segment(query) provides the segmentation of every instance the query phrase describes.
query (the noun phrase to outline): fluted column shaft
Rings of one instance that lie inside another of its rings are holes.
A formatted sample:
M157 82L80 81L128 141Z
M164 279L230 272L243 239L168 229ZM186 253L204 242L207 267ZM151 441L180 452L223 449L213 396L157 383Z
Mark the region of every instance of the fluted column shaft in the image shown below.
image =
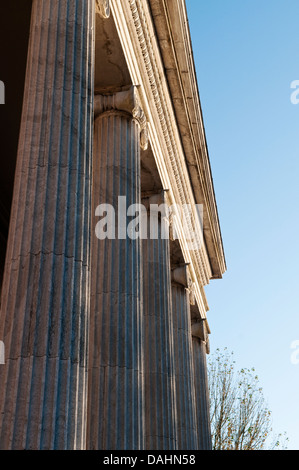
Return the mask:
M210 406L208 382L207 372L206 349L206 343L200 338L193 336L193 346L194 366L195 388L196 399L197 417L198 441L198 446L199 450L212 450L211 436L210 415Z
M194 370L192 344L191 322L190 309L189 294L186 287L177 283L172 283L172 290L173 327L174 335L174 341L175 345L174 354L176 390L177 423L178 441L178 450L196 450L198 445L196 414L195 392L194 383Z
M88 449L128 450L143 449L143 390L141 334L142 330L141 286L141 240L130 237L125 223L127 211L131 205L140 203L140 129L135 92L133 88L127 92L121 92L109 97L96 96L96 111L94 152L95 162L93 173L93 201L94 215L101 204L110 205L115 211L115 237L100 237L93 231L92 252L91 327L88 418ZM123 207L119 208L119 197L125 198Z
M88 337L89 295L90 212L91 208L90 186L92 146L93 90L93 47L94 0L33 0L31 30L23 109L7 255L1 302L0 339L5 342L6 364L0 367L0 448L5 449L80 449L85 447L86 417L87 341Z
M145 428L146 440L145 449L150 450L172 450L177 448L174 366L174 353L171 296L171 281L169 240L161 236L168 229L162 226L168 222L161 216L155 218L157 238L151 238L150 217L148 217L147 230L148 236L143 241L144 307L144 356L145 390Z

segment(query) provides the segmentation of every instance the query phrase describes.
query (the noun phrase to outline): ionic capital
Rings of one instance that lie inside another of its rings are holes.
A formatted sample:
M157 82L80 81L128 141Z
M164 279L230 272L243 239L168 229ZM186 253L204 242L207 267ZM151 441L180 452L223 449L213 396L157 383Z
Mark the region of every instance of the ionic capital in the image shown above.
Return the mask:
M190 287L192 282L189 271L188 264L184 264L186 265L175 267L177 268L172 269L172 282L176 283L181 285L187 289Z
M195 284L192 280L190 273L189 265L187 263L186 265L180 266L173 269L172 268L172 273L171 278L172 282L180 285L184 287L188 290L189 294L189 301L192 306L196 305L195 288Z
M167 194L168 190L162 190L154 194L153 193L147 194L142 195L142 202L145 207L146 207L147 211L152 211L154 212L156 206L158 211L162 208L164 208L165 212L164 216L168 218L169 217L168 202Z
M199 338L201 341L206 342L208 338L208 335L206 329L205 322L206 321L202 320L195 323L193 323L191 327L192 331L192 336Z
M110 0L96 0L96 10L100 15L103 19L108 19L110 16Z
M106 112L111 111L121 112L129 114L140 124L140 146L145 151L148 147L148 130L146 117L141 105L137 88L136 86L132 86L127 90L108 95L96 95L95 98L94 107L95 117Z

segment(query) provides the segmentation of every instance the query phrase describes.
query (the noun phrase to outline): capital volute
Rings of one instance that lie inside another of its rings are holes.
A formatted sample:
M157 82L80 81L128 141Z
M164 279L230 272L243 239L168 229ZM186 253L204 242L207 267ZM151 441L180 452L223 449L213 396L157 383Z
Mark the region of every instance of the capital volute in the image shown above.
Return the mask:
M190 276L188 266L188 264L184 264L184 265L176 267L172 270L172 282L173 282L182 286L188 289L190 285Z
M169 237L171 241L175 241L178 239L176 223L176 219L174 214L172 210L170 208L169 215Z
M188 291L189 295L189 301L192 306L196 305L195 284L192 279L190 272L189 264L184 264L186 265L176 267L172 270L172 274L171 278L173 283L178 284L184 287Z
M103 19L108 19L110 16L110 0L96 0L96 10L100 15Z
M169 218L168 202L167 195L167 190L162 189L158 192L145 194L142 197L142 202L148 212L162 211L160 210L163 209L162 213L164 217Z
M190 305L195 306L196 304L195 286L195 283L190 279L189 285L188 287L189 293L189 297Z

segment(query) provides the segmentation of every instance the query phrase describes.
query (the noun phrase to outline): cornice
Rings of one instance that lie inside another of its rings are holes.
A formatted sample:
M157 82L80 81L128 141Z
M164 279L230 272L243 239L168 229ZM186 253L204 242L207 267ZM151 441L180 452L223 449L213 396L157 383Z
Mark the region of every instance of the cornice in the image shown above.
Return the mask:
M159 45L171 96L188 168L196 202L204 205L204 235L214 278L221 278L226 270L226 265L216 200L204 127L193 55L192 45L185 2L184 0L149 0L152 16Z

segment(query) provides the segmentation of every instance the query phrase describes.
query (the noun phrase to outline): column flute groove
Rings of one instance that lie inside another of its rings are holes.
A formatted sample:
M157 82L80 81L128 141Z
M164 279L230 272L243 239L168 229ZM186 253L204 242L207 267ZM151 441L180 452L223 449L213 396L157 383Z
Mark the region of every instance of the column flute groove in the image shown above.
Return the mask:
M176 391L175 387L174 366L173 322L172 313L170 255L169 237L163 238L169 230L167 218L167 208L165 204L165 195L163 191L161 194L150 197L145 204L148 208L147 217L147 235L143 241L144 299L144 341L145 407L145 449L150 450L172 450L177 449ZM162 207L162 213L156 211ZM153 221L154 227L150 226Z
M172 294L173 316L173 325L175 348L175 362L176 396L177 417L178 449L183 450L198 450L195 394L194 381L194 369L192 347L190 300L189 289L190 285L187 266L181 266L172 269Z
M196 397L197 417L198 439L198 446L199 450L212 450L211 428L210 419L210 404L207 369L207 362L206 358L208 343L208 337L204 321L198 320L192 324L192 334L193 336L192 341L193 345L195 388Z
M129 450L142 449L144 444L143 433L144 422L142 341L142 272L141 241L130 237L127 231L127 225L120 220L123 216L125 220L128 208L134 204L140 204L140 147L147 144L140 135L146 133L146 125L142 111L139 107L136 88L133 87L126 91L107 96L97 95L95 99L95 143L94 147L95 163L93 173L93 213L97 214L97 209L101 204L108 205L118 214L111 223L115 237L104 236L100 237L95 224L93 232L92 249L91 330L89 377L88 432L88 449ZM123 204L120 210L119 204Z
M0 448L7 449L84 449L86 439L87 371L87 358L89 311L89 289L91 186L94 52L94 0L33 0L31 28L20 135L10 227L1 302L0 335L5 344L7 362L0 370Z

